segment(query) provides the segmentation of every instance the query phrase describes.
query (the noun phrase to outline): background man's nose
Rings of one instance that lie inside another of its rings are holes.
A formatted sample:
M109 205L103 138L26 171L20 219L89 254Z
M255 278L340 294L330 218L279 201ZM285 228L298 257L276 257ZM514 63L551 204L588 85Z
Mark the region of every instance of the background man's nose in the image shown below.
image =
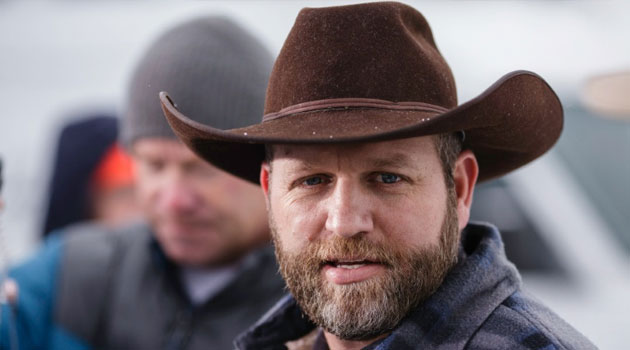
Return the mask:
M373 225L370 202L357 184L353 184L348 181L339 180L336 184L335 188L329 199L330 203L325 226L327 231L345 237L351 237L358 234L370 232L373 228Z
M172 179L163 185L161 191L160 202L162 209L169 211L188 211L193 210L197 204L196 201L196 195L194 189L192 188L180 179Z

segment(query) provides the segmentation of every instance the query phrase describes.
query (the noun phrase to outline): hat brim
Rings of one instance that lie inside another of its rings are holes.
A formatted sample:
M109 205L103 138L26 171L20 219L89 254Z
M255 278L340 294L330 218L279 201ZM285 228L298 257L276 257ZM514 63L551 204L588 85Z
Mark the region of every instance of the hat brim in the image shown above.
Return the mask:
M275 119L262 123L236 129L222 130L198 123L179 112L165 91L160 94L162 108L169 123L177 136L197 155L216 166L253 183L259 183L260 166L265 156L264 144L306 144L372 142L461 131L465 132L464 148L474 152L479 163L480 171L478 181L485 181L505 174L535 159L552 147L559 137L563 126L563 113L561 103L554 92L544 80L534 73L525 71L517 71L505 75L479 96L459 106L442 113L425 111L376 108L336 108L319 110Z

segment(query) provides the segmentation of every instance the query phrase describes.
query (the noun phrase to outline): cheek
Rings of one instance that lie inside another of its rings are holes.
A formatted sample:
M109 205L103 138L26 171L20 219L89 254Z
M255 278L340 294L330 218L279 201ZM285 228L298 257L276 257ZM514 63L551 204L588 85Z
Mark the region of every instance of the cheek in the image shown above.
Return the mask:
M307 208L297 203L283 203L278 200L274 200L272 195L271 202L271 212L275 226L277 238L280 240L283 250L288 251L300 251L313 240L317 238L322 231L324 227L325 220L322 216L317 214L318 210L311 207Z
M246 193L249 188L243 183L237 179L230 177L226 176L222 178L215 180L216 184L216 190L225 192L225 194L233 196L239 197Z
M136 165L136 169L138 169L136 175L136 196L143 206L149 202L153 200L158 196L161 180L160 174L151 174L143 167Z
M215 204L215 206L222 208L227 211L244 213L254 218L266 213L264 197L260 187L254 185L235 178L231 177L215 183L211 186L205 186L206 197L211 199Z
M439 243L442 224L446 211L446 195L439 192L430 192L413 194L408 196L403 199L398 198L396 201L380 201L376 207L375 218L375 225L380 232L389 240L394 241L400 244L409 245L419 248Z
M158 188L153 185L151 181L143 181L142 179L138 179L135 191L135 195L139 206L141 208L146 212L150 212L150 210L156 202L158 194Z

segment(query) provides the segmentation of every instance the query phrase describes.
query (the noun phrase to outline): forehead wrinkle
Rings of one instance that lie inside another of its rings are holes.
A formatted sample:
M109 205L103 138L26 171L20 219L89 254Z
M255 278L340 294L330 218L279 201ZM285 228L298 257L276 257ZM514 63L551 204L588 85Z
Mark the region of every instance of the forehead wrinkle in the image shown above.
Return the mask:
M360 163L368 167L379 169L400 169L419 170L423 165L413 155L403 151L397 150L393 147L386 148L378 147L374 149L365 146L378 145L378 143L360 143L358 144L330 145L282 145L281 150L274 155L274 159L286 161L290 172L312 171L323 166L324 159L327 158L334 163L328 163L339 170L348 166L356 166Z
M311 170L320 165L322 156L320 155L333 152L336 153L332 148L324 146L314 145L274 145L274 155L273 160L282 160L287 162L291 168L307 170Z

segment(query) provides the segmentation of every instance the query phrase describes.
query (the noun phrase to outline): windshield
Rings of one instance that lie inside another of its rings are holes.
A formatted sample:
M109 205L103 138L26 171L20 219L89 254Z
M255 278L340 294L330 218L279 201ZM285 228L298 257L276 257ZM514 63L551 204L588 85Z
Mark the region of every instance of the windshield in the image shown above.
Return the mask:
M622 120L607 119L591 112L578 103L565 103L565 120L564 131L554 150L560 157L599 213L606 222L626 252L630 254L630 187L628 182L630 179L630 123Z

